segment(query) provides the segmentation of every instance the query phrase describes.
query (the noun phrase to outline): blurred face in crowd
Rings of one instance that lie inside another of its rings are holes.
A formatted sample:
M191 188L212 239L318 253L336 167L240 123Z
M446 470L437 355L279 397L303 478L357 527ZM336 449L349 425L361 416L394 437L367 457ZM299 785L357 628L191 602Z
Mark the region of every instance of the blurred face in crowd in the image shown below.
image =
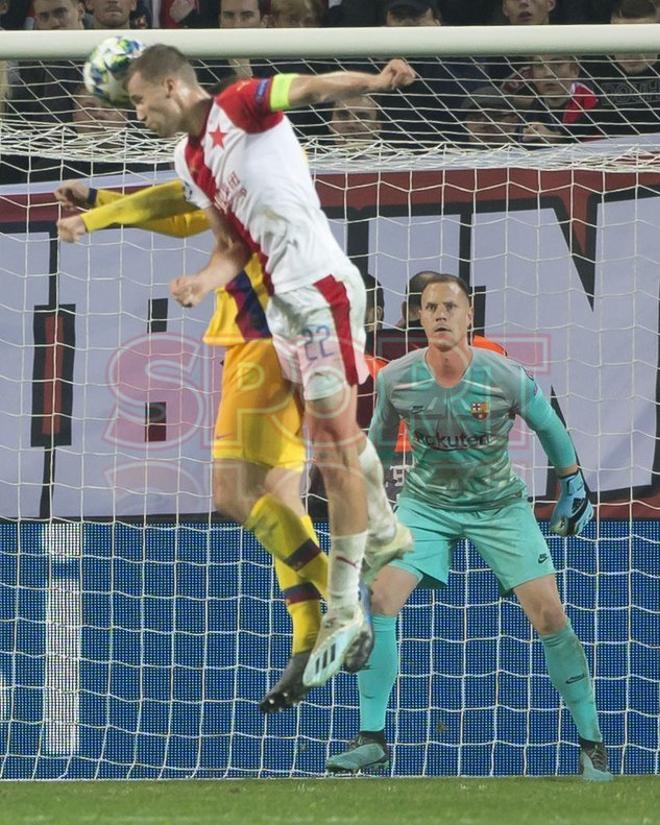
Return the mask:
M128 124L126 114L104 103L94 96L90 94L82 87L74 98L73 123L75 130L79 133L105 133L109 129L118 129Z
M420 320L430 344L444 352L467 343L468 333L472 323L472 309L469 301L463 290L456 283L432 283L425 288L421 297L421 307Z
M551 11L555 8L556 0L503 0L502 9L503 14L512 25L545 25L549 23L549 16Z
M131 29L146 29L150 28L148 19L146 14L137 14L139 15L132 16L130 20L130 25Z
M579 65L574 59L555 55L542 55L534 58L531 67L531 79L539 95L547 104L556 106L565 102L571 96L571 87L579 78Z
M336 143L341 143L359 140L372 140L376 138L380 129L380 117L378 108L374 100L366 94L346 99L336 103L331 113L331 117L328 125Z
M658 54L616 54L613 58L625 74L632 75L640 74L655 63L658 59ZM615 25L642 24L653 24L658 23L657 16L650 17L630 18L625 18L614 14L611 18L611 23Z
M401 303L401 316L396 325L400 329L421 328L420 314L421 312L421 295L433 277L441 273L431 270L422 270L414 275L409 281L407 288L407 299Z
M33 6L36 28L40 30L83 29L84 7L76 0L34 0Z
M314 0L271 0L271 26L278 28L320 27L322 22L322 10L320 4Z
M258 0L221 0L218 22L220 28L255 28L263 26L263 20Z
M382 329L384 310L377 302L375 294L375 289L371 288L367 288L367 300L365 312L364 329L367 334L374 334Z
M479 110L467 112L465 126L468 132L470 143L477 145L495 147L505 145L516 142L516 132L519 125L519 117L513 112L490 110Z
M93 17L93 24L95 29L121 29L130 27L130 13L136 9L137 0L87 0L87 6Z
M385 26L436 26L441 25L441 21L437 14L432 7L421 11L413 7L407 7L403 2L402 5L387 10Z

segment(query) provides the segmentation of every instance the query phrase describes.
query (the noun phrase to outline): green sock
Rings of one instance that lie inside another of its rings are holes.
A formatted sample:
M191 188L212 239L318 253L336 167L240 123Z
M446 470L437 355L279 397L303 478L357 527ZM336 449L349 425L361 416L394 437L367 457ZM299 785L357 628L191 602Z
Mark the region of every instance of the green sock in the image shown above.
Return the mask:
M365 669L358 673L358 684L360 700L360 731L382 731L385 727L386 712L390 694L398 673L398 654L396 636L396 617L373 615L374 646Z
M581 738L595 742L603 741L599 725L592 683L588 665L582 645L574 632L569 619L563 629L556 633L540 637L544 647L548 674L552 682L562 697L572 716Z

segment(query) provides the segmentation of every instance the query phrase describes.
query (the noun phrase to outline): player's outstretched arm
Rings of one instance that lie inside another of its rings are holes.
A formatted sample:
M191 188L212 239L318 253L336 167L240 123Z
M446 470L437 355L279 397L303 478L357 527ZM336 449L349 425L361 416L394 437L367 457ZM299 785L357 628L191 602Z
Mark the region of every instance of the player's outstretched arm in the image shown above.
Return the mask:
M184 188L180 181L176 180L142 189L127 195L110 190L94 190L81 181L66 181L55 191L55 198L66 208L92 207L87 212L62 218L57 223L60 240L76 243L85 233L119 225L132 226L177 237L187 237L209 229L205 214L185 199Z
M416 74L406 61L398 58L390 61L378 74L347 71L341 71L317 75L298 75L291 81L288 91L288 101L283 101L281 108L292 108L339 100L361 94L375 94L406 87L415 80Z

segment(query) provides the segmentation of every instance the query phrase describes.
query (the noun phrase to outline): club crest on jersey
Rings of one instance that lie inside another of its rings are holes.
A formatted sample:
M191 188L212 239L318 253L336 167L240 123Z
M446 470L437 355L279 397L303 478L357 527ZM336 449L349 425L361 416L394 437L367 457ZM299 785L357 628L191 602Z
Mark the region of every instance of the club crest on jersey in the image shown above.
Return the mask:
M489 406L488 402L482 401L484 402L473 402L470 409L471 415L477 420L482 421L486 419L489 414Z

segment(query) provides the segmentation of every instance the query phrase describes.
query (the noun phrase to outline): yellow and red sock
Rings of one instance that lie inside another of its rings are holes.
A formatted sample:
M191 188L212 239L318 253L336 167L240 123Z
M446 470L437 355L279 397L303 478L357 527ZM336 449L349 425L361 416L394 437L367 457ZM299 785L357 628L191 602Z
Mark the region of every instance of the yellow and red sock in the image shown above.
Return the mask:
M322 598L327 598L327 582L328 558L321 550L310 517L306 516L300 517L290 508L274 496L267 493L256 502L245 523L245 527L252 532L272 556L297 573L301 581L312 583Z
M298 573L279 560L275 560L274 565L277 579L285 601L287 610L292 622L292 655L311 649L314 645L321 622L320 594L313 584L300 578Z

